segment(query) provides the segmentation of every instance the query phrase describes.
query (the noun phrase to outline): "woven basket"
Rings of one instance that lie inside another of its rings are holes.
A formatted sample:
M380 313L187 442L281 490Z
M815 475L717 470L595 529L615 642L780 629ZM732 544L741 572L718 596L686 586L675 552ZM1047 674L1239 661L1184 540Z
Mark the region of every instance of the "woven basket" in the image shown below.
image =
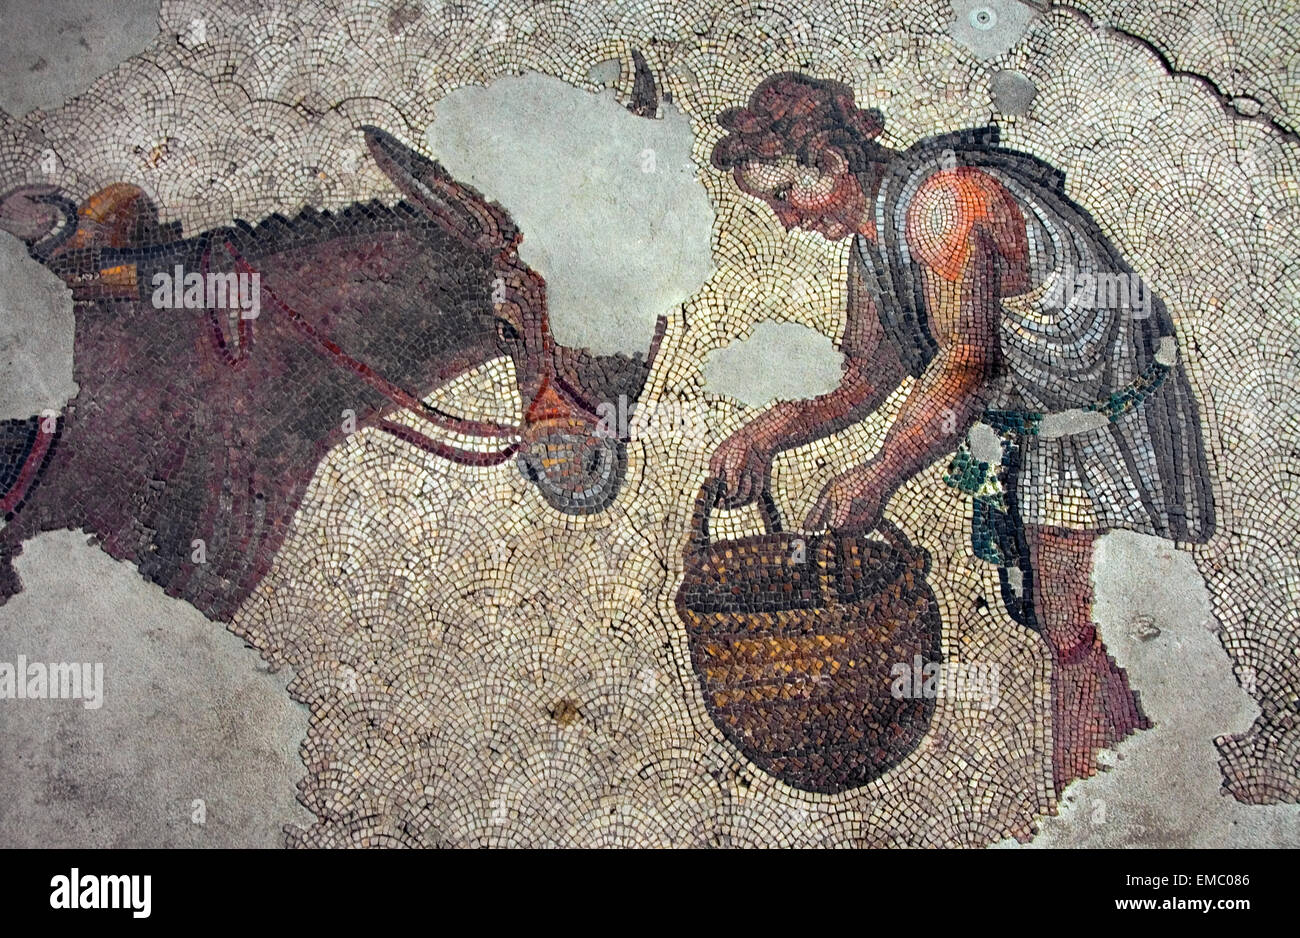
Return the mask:
M693 666L700 681L707 711L724 734L756 766L797 789L831 794L865 784L895 766L915 748L928 729L935 699L890 693L900 664L909 669L940 661L941 617L927 580L929 555L911 545L896 527L882 520L878 528L885 541L843 531L808 535L781 531L780 518L769 494L760 502L767 534L711 543L707 523L720 489L712 482L697 497L685 562L685 579L676 596L676 607L687 628Z

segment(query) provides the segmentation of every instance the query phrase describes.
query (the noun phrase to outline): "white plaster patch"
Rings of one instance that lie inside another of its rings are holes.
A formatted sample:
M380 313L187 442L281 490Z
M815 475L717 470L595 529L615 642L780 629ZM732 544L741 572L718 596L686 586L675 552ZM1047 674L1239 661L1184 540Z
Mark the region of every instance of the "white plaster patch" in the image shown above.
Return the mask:
M1234 677L1232 662L1220 643L1206 588L1190 553L1176 550L1170 541L1119 530L1099 539L1095 551L1093 615L1109 652L1126 672L1155 728L1138 732L1098 758L1107 771L1070 785L1062 795L1059 816L1046 819L1034 847L1151 846L1190 847L1262 847L1294 844L1300 836L1300 805L1246 806L1223 794L1214 739L1217 735L1245 731L1260 711Z
M972 425L968 435L968 444L975 459L995 467L1000 465L1002 460L1002 449L1001 440L991 426L980 421Z
M1044 414L1037 434L1044 439L1054 439L1066 436L1090 432L1106 426L1109 421L1105 414L1078 408L1072 408L1061 412Z
M87 542L85 531L50 531L28 541L15 566L26 588L0 607L0 662L85 662L103 664L102 708L87 711L79 700L0 699L0 842L9 847L277 847L283 845L282 825L311 816L295 799L295 784L304 772L297 746L307 734L308 710L292 702L284 689L293 672L271 673L242 640L141 577L133 565L117 561Z
M0 375L0 419L22 419L50 411L59 411L78 391L73 378L74 319L71 294L64 283L29 256L22 241L0 232Z
M1171 336L1162 336L1154 359L1160 364L1171 368L1177 362L1177 351L1176 340Z
M811 398L834 390L841 383L843 357L827 336L801 324L765 321L757 324L751 336L711 352L704 365L705 390L734 397L751 406L761 406L771 401Z
M952 18L948 27L949 34L976 54L981 59L995 58L1011 49L1023 36L1036 13L1032 7L1017 0L952 0Z
M0 60L6 63L5 80L0 86L0 107L12 114L22 115L37 107L51 109L90 86L93 81L130 57L144 50L158 34L158 0L119 0L113 3L88 3L83 0L6 0L0 12Z
M692 134L689 119L670 103L661 104L662 120L635 116L618 102L612 90L593 94L546 75L530 74L454 90L437 104L437 116L425 135L429 150L457 178L474 186L505 207L525 234L519 255L547 279L551 328L558 342L602 353L647 352L658 316L687 298L713 271L710 241L714 211L691 158Z

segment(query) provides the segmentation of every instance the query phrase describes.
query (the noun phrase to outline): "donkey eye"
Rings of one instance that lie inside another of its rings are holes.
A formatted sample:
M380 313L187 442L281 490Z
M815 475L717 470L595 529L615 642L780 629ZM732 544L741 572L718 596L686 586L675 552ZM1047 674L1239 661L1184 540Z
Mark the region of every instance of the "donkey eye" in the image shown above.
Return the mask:
M497 335L502 342L513 343L518 341L520 337L518 331L509 323L499 318L496 322Z

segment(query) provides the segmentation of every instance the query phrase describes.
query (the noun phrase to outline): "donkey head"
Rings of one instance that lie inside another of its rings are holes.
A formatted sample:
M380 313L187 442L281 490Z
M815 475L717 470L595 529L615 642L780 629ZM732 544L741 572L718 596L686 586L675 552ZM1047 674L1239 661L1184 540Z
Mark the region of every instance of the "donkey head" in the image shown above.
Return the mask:
M626 447L619 434L610 432L598 412L603 403L617 407L622 397L630 404L640 395L650 366L645 357L617 355L601 356L557 345L548 327L545 280L517 256L522 236L504 210L472 189L455 181L440 165L416 153L382 130L366 127L366 142L378 164L415 206L429 215L446 231L482 255L488 282L484 284L482 316L495 330L497 351L512 360L525 413L516 465L555 509L571 514L593 513L605 509L618 494L626 466Z

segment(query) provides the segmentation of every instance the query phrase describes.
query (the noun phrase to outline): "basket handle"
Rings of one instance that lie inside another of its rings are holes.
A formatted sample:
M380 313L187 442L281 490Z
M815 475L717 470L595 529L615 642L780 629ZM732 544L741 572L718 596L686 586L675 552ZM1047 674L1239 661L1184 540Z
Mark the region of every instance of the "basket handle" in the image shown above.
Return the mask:
M767 533L776 533L784 530L779 509L773 496L769 490L765 488L760 492L758 503L758 510L765 529Z
M918 550L895 524L882 517L878 519L874 529L896 550L905 557L913 561L918 557Z
M709 523L712 512L722 497L724 482L719 478L711 478L705 482L697 496L692 516L690 544L692 549L698 552L707 549L710 545ZM770 491L763 489L758 497L758 510L767 533L776 533L784 530L779 509Z
M690 546L693 551L701 552L710 546L709 519L723 492L723 479L711 478L705 482L696 498L691 527ZM924 551L916 547L894 523L881 516L873 528L896 550L911 563L920 563L928 572L929 558ZM784 530L779 508L770 491L764 487L758 497L758 510L767 533L776 533Z

